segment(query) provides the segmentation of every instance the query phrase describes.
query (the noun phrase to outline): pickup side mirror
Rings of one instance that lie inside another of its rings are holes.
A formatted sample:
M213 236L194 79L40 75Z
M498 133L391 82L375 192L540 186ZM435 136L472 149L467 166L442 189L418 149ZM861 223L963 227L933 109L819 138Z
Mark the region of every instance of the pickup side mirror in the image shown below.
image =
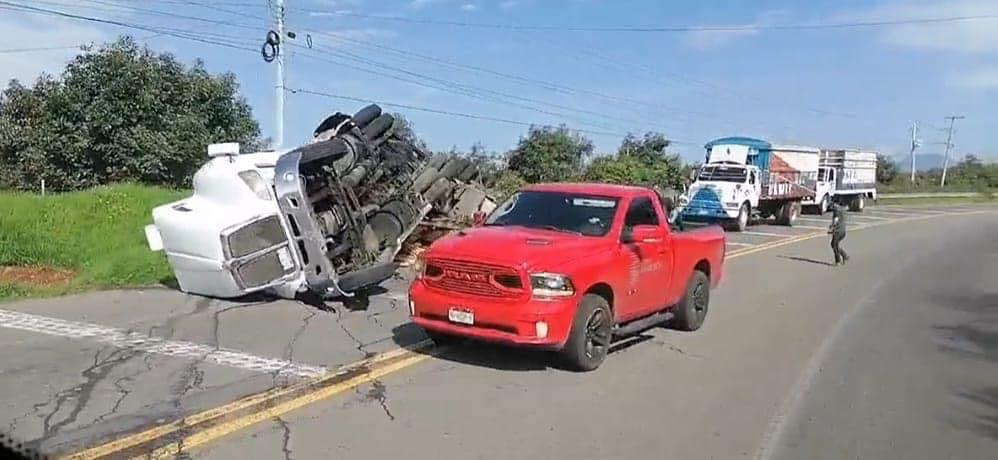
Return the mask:
M631 228L625 228L620 241L625 244L642 243L658 243L664 240L666 233L663 227L654 225L638 225Z

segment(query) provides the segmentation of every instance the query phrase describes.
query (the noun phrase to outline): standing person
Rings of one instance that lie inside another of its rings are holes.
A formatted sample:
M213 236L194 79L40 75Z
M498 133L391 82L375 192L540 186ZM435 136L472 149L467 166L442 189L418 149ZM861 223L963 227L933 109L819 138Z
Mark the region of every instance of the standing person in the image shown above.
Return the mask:
M829 228L828 233L832 235L831 242L831 247L833 251L836 266L840 265L844 265L849 258L847 254L841 247L841 242L846 238L846 223L845 221L846 207L833 202L832 207L833 212L832 217L832 222Z

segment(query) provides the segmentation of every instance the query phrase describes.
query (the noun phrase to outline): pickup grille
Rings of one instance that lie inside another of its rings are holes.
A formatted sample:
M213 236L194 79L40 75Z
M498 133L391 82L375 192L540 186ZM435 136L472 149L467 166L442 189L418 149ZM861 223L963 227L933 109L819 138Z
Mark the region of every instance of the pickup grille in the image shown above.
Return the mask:
M441 290L484 297L503 298L514 298L523 295L523 284L521 275L514 269L510 267L449 259L432 259L427 262L425 273L426 283L431 287Z

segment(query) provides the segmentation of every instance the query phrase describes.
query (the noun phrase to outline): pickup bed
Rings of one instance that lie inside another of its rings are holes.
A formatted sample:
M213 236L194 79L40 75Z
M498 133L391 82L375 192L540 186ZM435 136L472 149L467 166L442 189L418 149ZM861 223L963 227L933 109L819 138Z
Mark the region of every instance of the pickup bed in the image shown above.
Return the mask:
M512 196L479 225L436 241L424 254L420 271L410 288L410 313L415 323L425 329L434 340L445 341L458 337L560 350L569 367L582 371L594 370L602 363L615 336L624 336L669 321L678 329L694 331L703 324L708 308L710 289L719 283L724 267L725 235L716 225L682 233L670 227L664 202L652 189L604 184L545 184L526 187Z

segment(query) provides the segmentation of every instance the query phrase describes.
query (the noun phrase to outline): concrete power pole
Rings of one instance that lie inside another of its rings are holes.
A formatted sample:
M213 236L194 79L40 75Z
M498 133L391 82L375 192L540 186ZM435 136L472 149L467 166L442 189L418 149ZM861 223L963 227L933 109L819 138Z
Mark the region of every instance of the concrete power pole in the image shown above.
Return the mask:
M948 167L949 155L952 145L953 131L955 120L966 118L963 116L949 116L945 118L950 121L949 122L948 134L946 144L944 156L944 161L940 185L940 187L944 187L945 185L946 176Z
M285 51L287 47L282 45L286 38L285 21L286 11L285 4L285 0L274 0L276 27L276 31L282 46L278 50L276 58L275 93L275 148L282 148L284 140L285 102Z
M911 174L910 179L912 183L914 183L916 174L915 151L919 145L919 142L917 136L917 122L913 122L912 128L912 132L910 154L910 162Z

